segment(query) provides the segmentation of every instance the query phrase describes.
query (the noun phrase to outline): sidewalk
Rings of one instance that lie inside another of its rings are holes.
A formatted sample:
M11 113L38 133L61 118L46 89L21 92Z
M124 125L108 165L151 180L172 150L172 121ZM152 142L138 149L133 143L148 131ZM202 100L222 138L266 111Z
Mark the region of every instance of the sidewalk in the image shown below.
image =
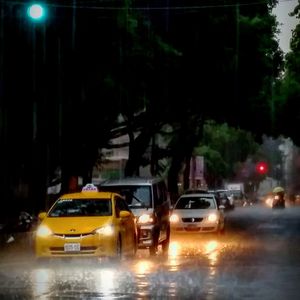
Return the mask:
M34 250L33 231L28 231L30 232L21 232L13 233L11 237L5 234L0 234L0 263L4 262L7 260L15 259L20 260L17 258L32 257L34 254ZM9 242L8 240L9 237Z

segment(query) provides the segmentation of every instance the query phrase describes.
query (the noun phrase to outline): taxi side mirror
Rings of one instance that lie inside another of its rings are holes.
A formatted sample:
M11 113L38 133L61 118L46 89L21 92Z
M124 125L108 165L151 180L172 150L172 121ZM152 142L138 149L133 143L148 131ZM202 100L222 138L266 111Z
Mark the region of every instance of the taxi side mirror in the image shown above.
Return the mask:
M120 211L120 218L127 218L131 216L131 213L128 211Z
M38 218L41 222L47 215L47 213L45 212L41 212L38 214Z

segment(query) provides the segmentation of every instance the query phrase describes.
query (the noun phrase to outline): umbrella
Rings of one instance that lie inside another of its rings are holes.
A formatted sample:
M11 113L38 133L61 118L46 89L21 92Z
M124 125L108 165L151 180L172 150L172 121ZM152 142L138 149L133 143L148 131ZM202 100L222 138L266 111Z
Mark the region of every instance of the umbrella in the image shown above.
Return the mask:
M273 194L274 193L284 192L284 189L282 187L278 186L279 187L275 187L273 190Z

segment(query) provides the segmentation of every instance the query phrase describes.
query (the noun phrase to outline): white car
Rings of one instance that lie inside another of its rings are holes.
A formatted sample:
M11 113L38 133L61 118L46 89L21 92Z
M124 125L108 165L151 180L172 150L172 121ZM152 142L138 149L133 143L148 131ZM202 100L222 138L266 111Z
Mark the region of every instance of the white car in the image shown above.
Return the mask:
M172 213L170 217L171 229L172 232L206 232L206 233L210 232L223 233L225 229L225 223L224 206L220 205L220 207L218 207L216 199L213 194L205 193L201 194L196 193L194 194L185 194L181 195L175 204L173 208Z

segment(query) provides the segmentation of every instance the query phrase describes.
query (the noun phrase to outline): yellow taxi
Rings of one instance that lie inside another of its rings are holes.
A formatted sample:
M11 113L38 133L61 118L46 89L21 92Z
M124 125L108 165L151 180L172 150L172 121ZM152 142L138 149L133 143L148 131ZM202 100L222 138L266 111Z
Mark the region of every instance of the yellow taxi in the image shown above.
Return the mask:
M124 199L118 193L104 192L99 192L96 186L92 184L85 185L81 192L66 194L60 197L53 205L48 212L41 212L39 215L40 222L35 233L35 253L37 258L64 257L74 257L78 256L97 257L107 257L120 258L124 255L134 255L137 248L137 230L134 216Z

